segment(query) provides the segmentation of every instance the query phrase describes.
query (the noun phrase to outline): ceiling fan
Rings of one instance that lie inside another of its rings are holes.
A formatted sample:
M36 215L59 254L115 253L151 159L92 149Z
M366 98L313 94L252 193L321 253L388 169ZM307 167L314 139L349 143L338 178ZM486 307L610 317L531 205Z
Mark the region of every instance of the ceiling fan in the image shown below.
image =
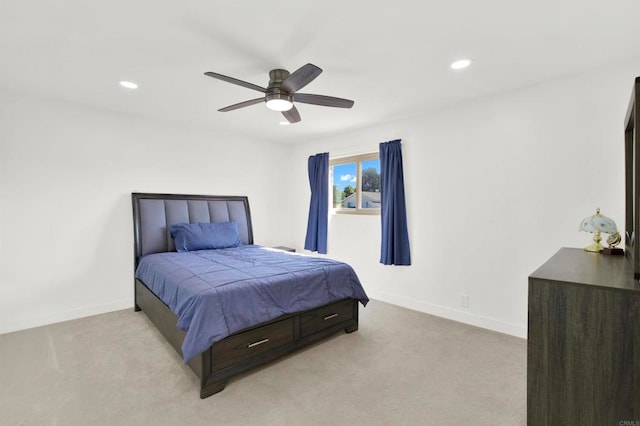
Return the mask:
M267 89L254 84L213 72L206 72L204 75L264 93L264 96L225 107L218 110L222 113L264 102L268 108L282 113L289 123L295 123L301 121L300 115L293 102L295 102L332 107L349 108L353 107L354 101L335 97L314 94L296 93L310 83L321 73L322 69L312 64L308 63L290 74L286 69L272 69L269 74L270 79Z

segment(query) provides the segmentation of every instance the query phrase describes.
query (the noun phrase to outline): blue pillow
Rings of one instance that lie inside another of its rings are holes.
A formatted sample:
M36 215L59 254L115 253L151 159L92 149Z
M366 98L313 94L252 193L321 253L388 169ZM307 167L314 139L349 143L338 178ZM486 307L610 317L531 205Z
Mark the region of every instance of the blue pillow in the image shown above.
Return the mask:
M173 239L178 252L185 252L197 250L217 249L241 246L237 224L234 220L229 222L211 223L182 223L171 225L170 230Z

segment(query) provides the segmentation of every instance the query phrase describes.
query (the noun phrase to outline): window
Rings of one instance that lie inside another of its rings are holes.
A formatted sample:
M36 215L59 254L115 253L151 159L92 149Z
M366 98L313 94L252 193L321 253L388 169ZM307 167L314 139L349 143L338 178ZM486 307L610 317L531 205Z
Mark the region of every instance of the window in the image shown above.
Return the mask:
M330 160L330 180L332 187L331 198L331 205L336 213L365 214L380 214L380 169L379 152L368 154L334 159Z

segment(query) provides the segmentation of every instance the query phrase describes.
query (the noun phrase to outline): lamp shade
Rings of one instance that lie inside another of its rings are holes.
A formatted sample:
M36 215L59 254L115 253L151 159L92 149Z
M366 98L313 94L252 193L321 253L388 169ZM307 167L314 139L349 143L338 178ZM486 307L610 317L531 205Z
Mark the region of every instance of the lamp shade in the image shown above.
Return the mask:
M598 232L610 234L618 232L617 227L614 221L606 216L600 214L600 210L598 207L596 214L588 217L582 220L579 229L581 231L585 231L590 233L594 233Z

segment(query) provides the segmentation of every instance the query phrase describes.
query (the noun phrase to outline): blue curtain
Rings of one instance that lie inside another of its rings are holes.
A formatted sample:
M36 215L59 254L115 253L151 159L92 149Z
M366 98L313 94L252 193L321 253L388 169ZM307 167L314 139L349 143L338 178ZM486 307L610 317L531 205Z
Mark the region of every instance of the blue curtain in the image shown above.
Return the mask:
M323 254L327 253L328 206L328 194L329 182L328 178L329 164L329 153L321 153L309 157L308 164L308 171L311 194L307 230L304 249L315 251Z
M385 143L380 143L381 194L381 230L382 230L380 263L387 265L411 265L406 213L401 143L400 139Z

